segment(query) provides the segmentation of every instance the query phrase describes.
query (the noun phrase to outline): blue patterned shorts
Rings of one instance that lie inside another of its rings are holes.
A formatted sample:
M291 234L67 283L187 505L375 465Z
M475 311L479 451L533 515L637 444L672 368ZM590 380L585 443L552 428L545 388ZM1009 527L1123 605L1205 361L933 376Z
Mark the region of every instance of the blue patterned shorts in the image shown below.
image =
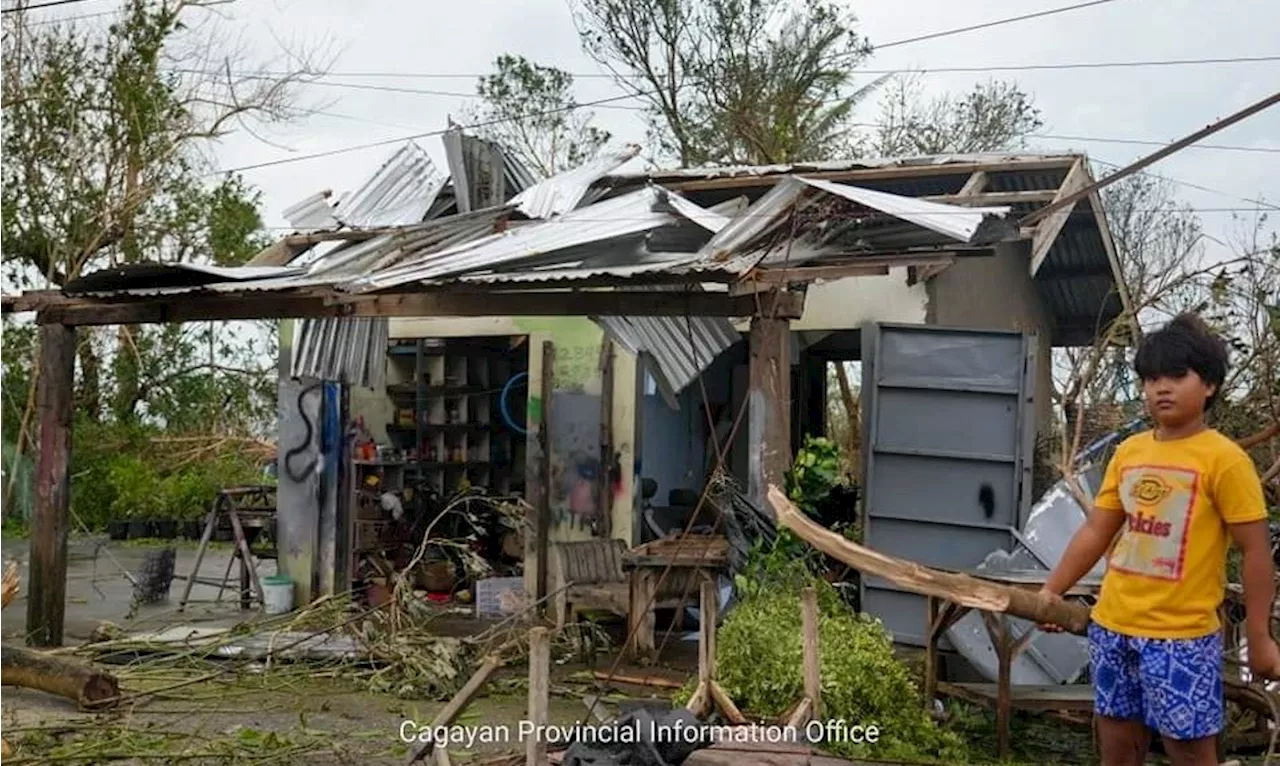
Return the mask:
M1095 713L1106 717L1143 720L1148 727L1171 739L1188 740L1218 735L1224 727L1223 656L1221 632L1194 639L1155 639L1120 635L1091 622L1088 629L1091 674L1095 688Z

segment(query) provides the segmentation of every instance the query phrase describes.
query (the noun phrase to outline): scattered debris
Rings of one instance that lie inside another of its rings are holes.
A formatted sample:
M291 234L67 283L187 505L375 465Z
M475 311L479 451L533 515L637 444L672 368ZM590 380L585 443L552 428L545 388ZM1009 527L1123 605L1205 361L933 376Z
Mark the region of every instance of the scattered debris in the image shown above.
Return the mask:
M7 607L12 600L17 595L19 586L19 580L17 566L16 562L10 562L6 568L3 577L2 585L0 585L0 596L2 596L2 601L3 607Z

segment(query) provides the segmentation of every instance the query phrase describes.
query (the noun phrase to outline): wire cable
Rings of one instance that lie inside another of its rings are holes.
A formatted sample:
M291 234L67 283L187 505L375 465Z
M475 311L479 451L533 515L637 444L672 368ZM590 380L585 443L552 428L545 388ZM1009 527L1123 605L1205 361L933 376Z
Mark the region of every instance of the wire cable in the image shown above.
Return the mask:
M969 26L946 30L894 41L880 45L872 45L873 51L959 34L993 27L1030 19L1043 17L1093 6L1114 2L1116 0L1091 0L1091 1L1018 16L999 19Z
M48 0L44 2L25 5L17 5L6 8L0 9L0 14L9 14L19 12L26 10L35 10L52 7L74 4L94 1L92 0Z
M1238 64L1263 63L1280 61L1280 55L1123 61L1107 62L1065 62L1041 64L1006 65L969 65L926 67L904 67L885 69L855 67L848 70L855 74L879 75L905 73L929 74L942 73L971 73L1068 70ZM320 78L455 79L478 79L492 76L494 72L458 73L368 70L364 71L330 71L316 74ZM617 79L617 75L595 72L565 72L575 79ZM283 76L291 73L283 71L261 70L253 74Z

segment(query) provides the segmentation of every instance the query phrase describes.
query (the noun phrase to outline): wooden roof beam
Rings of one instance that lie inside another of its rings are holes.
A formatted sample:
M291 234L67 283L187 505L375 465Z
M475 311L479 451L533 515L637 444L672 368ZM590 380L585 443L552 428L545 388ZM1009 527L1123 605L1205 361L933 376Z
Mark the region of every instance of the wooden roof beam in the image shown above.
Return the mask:
M383 317L578 316L712 316L735 317L754 316L759 309L782 318L799 318L804 310L803 292L780 292L758 296L732 296L726 293L657 291L631 292L603 291L561 292L463 293L453 292L381 295L293 294L287 296L248 292L213 295L189 294L143 298L135 301L76 299L59 295L41 303L30 302L26 310L36 310L39 324L58 323L72 326L355 316Z

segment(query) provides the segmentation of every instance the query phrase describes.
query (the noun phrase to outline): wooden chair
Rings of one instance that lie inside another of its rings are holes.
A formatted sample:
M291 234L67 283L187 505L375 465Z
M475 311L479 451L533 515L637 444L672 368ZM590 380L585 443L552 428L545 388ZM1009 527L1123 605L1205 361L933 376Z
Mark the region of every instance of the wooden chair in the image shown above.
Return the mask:
M569 622L576 621L579 611L598 609L625 617L629 607L629 577L623 568L623 559L628 550L626 542L620 539L593 539L555 544L555 559L559 576L556 586L559 590L554 600L556 625L559 629Z

